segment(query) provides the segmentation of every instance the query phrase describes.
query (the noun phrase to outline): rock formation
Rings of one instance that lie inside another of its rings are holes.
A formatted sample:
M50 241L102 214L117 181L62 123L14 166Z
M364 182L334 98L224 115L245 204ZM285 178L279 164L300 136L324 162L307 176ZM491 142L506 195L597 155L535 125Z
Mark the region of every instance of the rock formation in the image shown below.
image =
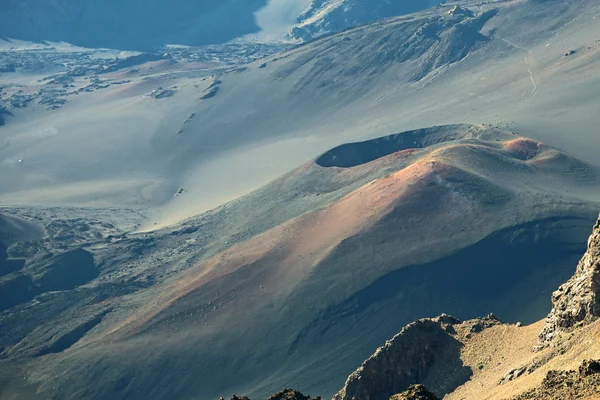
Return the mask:
M416 384L418 385L413 385L408 388L408 390L400 394L395 395L390 398L390 400L438 400L437 396L426 389L424 385Z
M584 360L577 371L560 371L552 370L548 372L541 385L534 389L513 398L513 400L558 400L575 398L590 399L598 395L598 387L600 387L600 361L594 360Z
M456 332L454 327L462 322L446 314L433 319L422 319L408 325L398 334L381 347L354 372L349 376L343 389L333 397L333 400L379 400L403 391L413 384L422 382L433 369L441 367L446 373L445 379L436 383L440 392L447 393L465 381L471 375L472 371L462 365L459 355L462 344L451 335Z
M571 330L572 328L586 324L600 316L600 221L599 219L588 242L588 249L579 263L575 274L552 295L553 308L546 320L545 326L540 334L540 348L547 346L562 332Z
M295 390L291 389L285 389L282 391L277 393L270 396L267 400L321 400L320 396L315 398L305 395ZM232 400L250 400L247 396L240 397L235 394L232 398ZM218 400L225 400L222 397Z
M315 398L305 395L295 390L290 389L286 389L271 396L270 396L268 400L321 400L320 396Z

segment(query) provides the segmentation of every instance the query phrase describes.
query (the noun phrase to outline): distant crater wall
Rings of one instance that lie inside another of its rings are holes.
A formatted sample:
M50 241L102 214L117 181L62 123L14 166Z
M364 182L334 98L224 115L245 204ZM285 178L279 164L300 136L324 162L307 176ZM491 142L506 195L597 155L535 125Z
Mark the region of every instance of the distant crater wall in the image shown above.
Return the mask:
M317 158L316 164L326 168L330 167L349 168L364 164L397 152L410 149L419 149L446 142L469 138L473 137L472 127L468 125L452 125L448 126L428 128L410 131L378 138L361 142L351 143L341 145L323 154Z

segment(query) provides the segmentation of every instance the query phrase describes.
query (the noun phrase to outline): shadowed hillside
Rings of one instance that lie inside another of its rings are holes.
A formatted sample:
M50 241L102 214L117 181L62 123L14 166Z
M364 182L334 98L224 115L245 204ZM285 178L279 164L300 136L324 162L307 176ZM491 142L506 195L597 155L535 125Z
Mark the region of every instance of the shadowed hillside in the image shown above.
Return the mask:
M267 3L266 0L239 1L235 0L224 1L204 0L199 1L179 0L168 2L161 0L145 1L133 0L119 1L111 0L99 2L91 0L78 1L70 0L49 1L45 0L9 0L3 3L0 19L0 37L12 38L35 41L63 41L85 47L147 50L171 44L201 45L206 44L221 43L258 30L253 14Z
M600 360L587 359L591 355L597 355L599 350L598 307L600 260L600 220L597 221L589 239L587 248L573 276L552 295L553 309L546 319L528 326L521 323L509 324L501 321L493 314L464 322L446 314L430 319L421 319L405 326L401 331L379 348L348 377L342 389L333 396L334 400L382 399L399 400L435 400L439 398L536 400L574 398L600 399ZM303 395L287 389L291 400L304 399ZM538 336L539 342L535 347L536 333L543 324L543 331Z

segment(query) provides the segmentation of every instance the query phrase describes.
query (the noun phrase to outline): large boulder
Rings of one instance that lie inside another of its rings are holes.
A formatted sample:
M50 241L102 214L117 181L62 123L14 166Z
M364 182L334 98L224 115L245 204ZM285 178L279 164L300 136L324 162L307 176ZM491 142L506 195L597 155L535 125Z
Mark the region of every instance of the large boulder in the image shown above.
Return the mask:
M404 327L401 332L381 347L354 372L350 375L341 391L334 396L332 400L378 400L388 398L393 395L405 391L413 384L423 382L433 370L446 371L443 379L437 380L437 390L441 393L448 393L467 380L472 374L471 369L463 365L460 356L461 342L451 335L455 330L453 326L462 323L456 319L446 315L431 319L421 319Z
M290 389L286 389L273 395L268 398L268 400L321 400L321 397L313 398L309 396L305 395L295 390Z
M418 384L417 385L413 385L408 388L408 390L400 394L395 395L389 398L391 400L438 400L437 396L431 392L427 390L425 386Z
M575 274L552 295L552 310L546 319L546 323L540 335L540 347L544 347L549 344L563 332L568 331L575 327L591 322L600 316L600 218L594 227L593 232L588 241L588 249L579 263Z

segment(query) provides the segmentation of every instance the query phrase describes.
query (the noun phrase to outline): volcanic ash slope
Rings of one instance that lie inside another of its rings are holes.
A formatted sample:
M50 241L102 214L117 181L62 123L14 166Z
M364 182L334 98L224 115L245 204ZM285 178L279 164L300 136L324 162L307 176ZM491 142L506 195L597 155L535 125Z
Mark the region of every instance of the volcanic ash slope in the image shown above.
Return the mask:
M599 206L593 195L600 187L598 169L553 148L510 132L470 125L453 125L406 132L369 141L339 146L248 196L164 232L159 231L146 238L127 238L96 251L101 279L103 269L120 268L129 248L144 257L146 275L155 269L153 281L126 294L87 295L79 307L98 317L93 329L71 347L30 360L28 380L45 396L58 390L68 399L84 391L92 397L109 396L113 398L214 397L236 391L260 398L289 385L306 392L330 396L338 390L350 372L380 344L412 320L445 312L467 319L493 310L507 320L534 322L549 312L548 294L571 275ZM39 329L4 351L14 360L28 359L45 331ZM196 256L194 264L173 275L163 273L160 266L181 263L181 246ZM142 241L161 252L153 254L141 246ZM118 271L119 280L127 281L127 271Z

